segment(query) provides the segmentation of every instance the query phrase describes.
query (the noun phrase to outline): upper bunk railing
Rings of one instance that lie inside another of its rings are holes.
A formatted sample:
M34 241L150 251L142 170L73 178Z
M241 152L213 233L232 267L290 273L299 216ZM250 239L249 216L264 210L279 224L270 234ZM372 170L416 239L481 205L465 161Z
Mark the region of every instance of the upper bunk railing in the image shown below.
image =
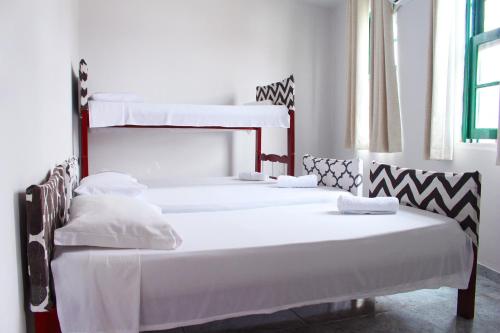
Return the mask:
M259 172L262 170L262 163L267 162L282 163L287 165L287 175L294 175L295 165L295 84L293 74L282 81L263 86L256 87L256 101L270 100L275 105L284 105L289 109L290 125L287 131L287 155L267 154L262 154L262 129L258 127L253 128L213 126L138 126L130 125L114 127L145 128L193 128L216 129L255 130L256 134L255 157L255 170ZM81 174L82 178L89 175L88 139L89 121L89 112L88 69L87 62L81 58L79 66L79 106L81 122Z

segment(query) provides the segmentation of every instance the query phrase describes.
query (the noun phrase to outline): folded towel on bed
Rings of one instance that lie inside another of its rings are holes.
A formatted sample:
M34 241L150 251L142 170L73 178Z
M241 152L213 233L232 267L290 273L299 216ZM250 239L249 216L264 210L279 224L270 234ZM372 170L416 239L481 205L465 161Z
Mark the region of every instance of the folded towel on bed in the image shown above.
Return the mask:
M240 172L238 177L240 180L251 181L266 181L268 178L267 174L259 172Z
M394 197L384 197L368 198L352 196L342 195L338 197L337 204L339 211L343 214L393 214L397 212L399 207L399 200Z
M310 188L317 187L318 180L316 175L307 175L298 177L281 175L277 179L277 186L284 188Z
M102 92L100 93L95 93L91 95L89 99L94 101L109 102L135 102L140 103L144 102L144 98L135 94L131 93L106 93Z

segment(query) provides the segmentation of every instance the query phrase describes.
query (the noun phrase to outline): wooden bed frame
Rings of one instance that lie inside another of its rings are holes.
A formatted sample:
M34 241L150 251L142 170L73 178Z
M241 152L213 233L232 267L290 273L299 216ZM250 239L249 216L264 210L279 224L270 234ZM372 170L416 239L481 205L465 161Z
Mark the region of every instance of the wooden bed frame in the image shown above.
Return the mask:
M138 128L198 128L221 129L252 130L256 130L255 161L255 170L260 172L262 163L264 161L283 163L287 165L287 173L294 176L295 143L294 130L295 126L294 121L294 110L289 110L290 120L290 127L287 131L288 144L287 155L265 154L261 153L261 128L252 127L248 128L207 127L160 126L121 126L119 127ZM473 245L474 258L472 271L467 289L462 290L458 290L457 305L457 316L467 319L473 319L475 310L476 270L477 272L477 257L478 249L476 245ZM56 305L46 312L35 312L34 315L36 333L57 333L61 332L58 319ZM88 104L80 102L81 120L82 120L81 129L82 148L81 155L81 174L82 178L89 174L88 161L88 141L89 119ZM86 84L87 78L87 72L80 70L80 93L86 102L87 92ZM86 65L85 61L82 59L80 65Z
M256 136L255 153L255 171L261 172L262 168L262 163L266 161L276 163L281 163L287 165L287 175L295 175L295 110L289 107L290 125L287 129L287 155L267 154L262 154L262 128L258 127L234 127L212 126L172 126L168 125L162 126L139 126L135 125L115 126L111 128L173 128L196 129L228 130L246 130L255 131ZM86 60L81 59L80 63L79 78L80 89L79 90L79 98L81 121L81 176L83 178L89 175L89 158L88 154L89 150L88 140L89 124L89 110L87 100L88 95L87 84L88 76Z
M463 290L458 290L457 309L457 316L467 319L473 319L475 310L475 299L476 279L477 257L477 246L473 245L474 257L472 270L468 286L468 288ZM34 315L35 333L60 333L61 331L58 319L56 304L46 312L35 312Z

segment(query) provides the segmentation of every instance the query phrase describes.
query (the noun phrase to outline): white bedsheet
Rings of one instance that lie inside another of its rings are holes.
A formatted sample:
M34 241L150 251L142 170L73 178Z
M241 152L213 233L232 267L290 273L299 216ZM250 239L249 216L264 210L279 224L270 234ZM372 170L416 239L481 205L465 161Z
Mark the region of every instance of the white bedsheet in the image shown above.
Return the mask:
M175 186L159 188L149 188L140 195L143 199L161 208L163 213L178 213L235 210L279 206L318 203L335 203L339 195L353 195L346 191L329 187L309 188L279 188L275 182L262 183L260 182L240 181L236 184L229 183L223 185Z
M183 244L174 251L92 249L92 250L57 248L52 266L58 301L59 318L65 333L84 331L88 318L103 324L99 332L114 332L118 328L107 325L106 317L129 311L128 317L138 316L130 307L130 301L120 288L135 296L133 288L140 284L140 330L157 330L201 323L241 315L272 312L296 306L376 296L424 288L450 287L463 288L467 286L472 266L472 243L454 220L432 213L404 207L395 215L375 216L340 215L334 204L314 204L234 211L167 214L171 224L183 239ZM110 265L108 274L81 274L95 271L95 258L112 263L137 254L141 257L135 267L142 274L134 281L124 277ZM87 303L80 299L84 293L95 293L83 299L118 299L124 302L122 308L114 302L97 312ZM113 282L113 288L95 288ZM135 326L119 332L137 332Z
M229 185L265 185L276 184L278 180L270 178L264 181L243 181L236 177L230 176L224 177L164 177L160 179L141 179L140 182L146 185L150 188L178 187L197 186Z
M287 107L282 105L237 105L186 105L115 102L89 101L89 124L91 128L129 125L156 126L168 125L175 126L198 126L247 127L274 127L289 128L290 122Z

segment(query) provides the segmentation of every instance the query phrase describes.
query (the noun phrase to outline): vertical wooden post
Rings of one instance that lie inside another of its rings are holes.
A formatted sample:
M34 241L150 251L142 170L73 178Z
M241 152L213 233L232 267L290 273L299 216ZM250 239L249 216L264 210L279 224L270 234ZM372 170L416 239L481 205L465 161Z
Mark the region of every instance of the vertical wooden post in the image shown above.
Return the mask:
M81 110L81 179L89 175L88 149L88 139L89 117L89 112L87 108L82 107Z
M295 125L294 112L293 110L289 110L290 122L290 126L287 130L287 152L288 160L287 171L288 175L294 176L295 174L295 139Z
M47 312L40 312L34 313L34 319L35 333L61 333L61 331L57 315L56 309L53 309Z
M260 128L255 128L256 136L255 160L255 171L257 172L261 172L262 166L262 129Z
M475 311L475 298L476 284L477 262L477 246L474 245L473 248L474 255L473 266L469 282L467 289L462 289L458 290L457 307L457 316L467 319L473 319Z

